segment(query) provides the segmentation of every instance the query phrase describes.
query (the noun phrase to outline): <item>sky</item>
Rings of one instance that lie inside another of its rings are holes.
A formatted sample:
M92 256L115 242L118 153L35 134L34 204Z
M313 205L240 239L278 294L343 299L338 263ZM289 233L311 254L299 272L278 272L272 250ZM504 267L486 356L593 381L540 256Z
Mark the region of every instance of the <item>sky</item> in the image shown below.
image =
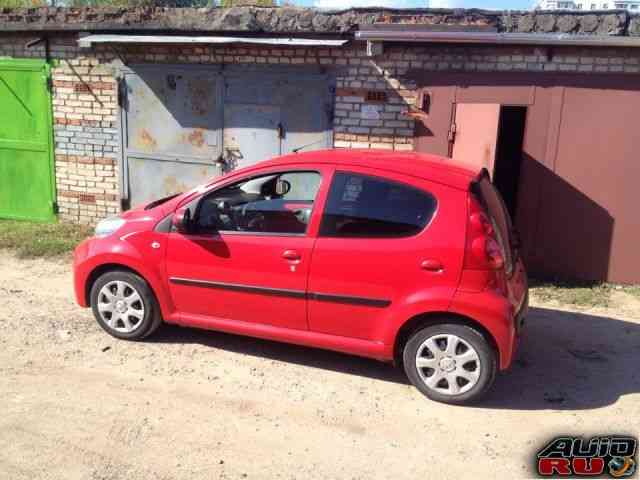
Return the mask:
M376 6L402 8L419 8L428 6L432 8L464 8L507 9L529 9L532 5L532 0L294 0L295 4L303 6L314 6L320 8L324 8L341 9L351 7L371 7Z

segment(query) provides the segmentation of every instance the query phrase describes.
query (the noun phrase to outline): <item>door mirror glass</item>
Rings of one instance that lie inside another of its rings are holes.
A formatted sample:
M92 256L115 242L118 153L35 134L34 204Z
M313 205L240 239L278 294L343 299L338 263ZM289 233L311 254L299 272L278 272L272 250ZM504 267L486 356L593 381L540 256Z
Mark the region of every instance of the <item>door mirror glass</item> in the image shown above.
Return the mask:
M281 178L280 177L276 183L275 190L275 191L278 196L283 196L287 194L291 189L291 183L288 181Z
M192 228L192 219L191 210L188 208L177 210L173 218L172 224L175 230L180 233L186 234L191 232Z

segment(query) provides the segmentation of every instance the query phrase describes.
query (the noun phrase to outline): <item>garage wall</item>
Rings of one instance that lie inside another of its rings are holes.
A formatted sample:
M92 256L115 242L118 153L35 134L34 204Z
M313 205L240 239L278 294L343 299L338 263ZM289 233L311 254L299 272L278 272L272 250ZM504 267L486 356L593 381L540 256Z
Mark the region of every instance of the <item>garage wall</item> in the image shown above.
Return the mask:
M405 114L416 103L418 92L413 74L418 72L549 72L552 79L555 72L603 72L621 74L640 72L640 52L634 49L578 48L555 48L552 53L540 48L441 46L424 47L412 45L385 48L383 56L371 58L366 56L364 44L356 42L347 48L258 48L242 47L142 46L119 49L127 63L179 64L277 66L313 66L335 75L336 86L333 134L335 147L366 147L405 150L413 150L416 122ZM111 48L78 49L76 34L57 34L50 42L51 56L60 61L53 70L53 94L56 152L56 172L60 217L73 222L94 223L106 215L119 212L118 158L120 154L116 78L119 59ZM44 44L26 49L27 42L36 39L34 35L4 34L0 43L0 55L21 58L44 56ZM419 132L421 138L433 142L442 142L442 132ZM385 92L386 98L366 98L369 91ZM441 152L435 143L428 151ZM438 128L448 128L448 121Z

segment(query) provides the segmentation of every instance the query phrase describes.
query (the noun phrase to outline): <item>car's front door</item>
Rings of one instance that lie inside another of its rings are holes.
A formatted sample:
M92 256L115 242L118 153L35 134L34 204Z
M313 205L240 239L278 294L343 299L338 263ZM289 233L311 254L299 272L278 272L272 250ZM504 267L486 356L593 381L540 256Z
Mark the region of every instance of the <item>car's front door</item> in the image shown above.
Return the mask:
M188 234L170 232L166 261L169 286L176 308L184 320L206 324L207 318L251 322L295 329L307 329L306 296L307 277L315 237L309 235L312 221L320 221L313 208L323 183L323 169L312 170L265 171L221 187L204 195L194 208L192 228Z

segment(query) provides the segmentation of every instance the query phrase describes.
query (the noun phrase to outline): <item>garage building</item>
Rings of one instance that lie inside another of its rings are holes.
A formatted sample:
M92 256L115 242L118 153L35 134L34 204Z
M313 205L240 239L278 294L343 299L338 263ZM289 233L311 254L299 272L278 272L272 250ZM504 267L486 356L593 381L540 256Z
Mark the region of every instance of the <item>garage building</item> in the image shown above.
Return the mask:
M0 217L89 223L160 196L183 190L213 176L279 154L331 147L377 148L435 153L465 160L487 167L504 196L521 235L525 257L532 274L629 283L640 283L640 224L635 211L640 167L635 154L640 141L633 118L640 107L640 18L625 12L492 12L473 10L410 10L360 9L332 12L298 8L239 7L227 9L110 8L0 9Z

